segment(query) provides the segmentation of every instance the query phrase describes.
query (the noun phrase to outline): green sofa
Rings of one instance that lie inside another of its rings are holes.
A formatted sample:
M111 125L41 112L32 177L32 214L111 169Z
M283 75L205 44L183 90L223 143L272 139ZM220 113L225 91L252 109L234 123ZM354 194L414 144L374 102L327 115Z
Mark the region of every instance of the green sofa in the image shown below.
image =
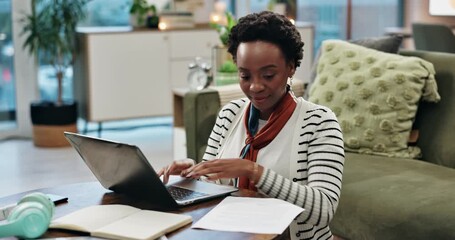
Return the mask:
M420 134L417 144L422 150L423 158L418 160L414 159L395 158L353 153L346 153L341 199L335 216L331 223L331 227L334 234L344 239L379 239L383 240L392 239L455 239L455 96L455 58L455 54L418 51L400 51L401 55L419 57L434 64L441 102L437 103L420 102L415 122ZM187 144L187 156L200 161L205 150L206 143L220 106L219 94L216 90L208 89L198 92L190 92L184 96L184 120Z

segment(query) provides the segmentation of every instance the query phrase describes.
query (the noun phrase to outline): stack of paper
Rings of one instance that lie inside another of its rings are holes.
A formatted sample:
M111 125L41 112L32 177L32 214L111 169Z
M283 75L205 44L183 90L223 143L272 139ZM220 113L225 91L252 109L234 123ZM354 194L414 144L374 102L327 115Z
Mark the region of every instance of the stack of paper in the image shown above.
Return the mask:
M295 217L301 213L304 209L282 200L271 198L256 198L234 197L227 197L219 204L207 214L192 226L192 228L199 228L223 231L229 231L253 233L264 234L281 234L290 224Z

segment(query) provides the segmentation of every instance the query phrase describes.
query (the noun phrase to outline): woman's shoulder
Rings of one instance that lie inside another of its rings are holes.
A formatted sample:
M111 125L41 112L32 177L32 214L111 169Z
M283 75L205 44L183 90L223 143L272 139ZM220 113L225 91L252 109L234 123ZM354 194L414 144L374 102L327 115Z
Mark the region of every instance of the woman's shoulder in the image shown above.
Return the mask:
M317 114L321 116L324 116L325 119L329 118L333 118L336 119L335 113L329 108L325 106L321 105L308 101L301 97L297 98L297 99L302 105L303 108L306 114L304 115L313 114Z
M239 99L233 100L223 106L220 112L221 114L225 114L228 112L233 113L235 116L242 108L243 110L244 106L250 101L246 98L243 98Z

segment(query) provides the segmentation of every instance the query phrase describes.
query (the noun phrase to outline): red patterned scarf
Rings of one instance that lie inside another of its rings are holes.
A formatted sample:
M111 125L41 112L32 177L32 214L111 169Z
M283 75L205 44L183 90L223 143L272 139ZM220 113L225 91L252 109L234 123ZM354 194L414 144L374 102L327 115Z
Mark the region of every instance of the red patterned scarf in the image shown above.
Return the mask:
M274 110L265 126L257 132L259 117L259 110L254 107L251 102L246 111L244 122L245 127L247 130L247 137L245 141L245 145L241 152L241 158L251 161L256 162L257 156L260 149L268 145L278 134L292 115L297 105L293 97L289 91L283 97L277 105L276 109ZM256 191L255 187L247 177L239 177L239 188L248 189Z

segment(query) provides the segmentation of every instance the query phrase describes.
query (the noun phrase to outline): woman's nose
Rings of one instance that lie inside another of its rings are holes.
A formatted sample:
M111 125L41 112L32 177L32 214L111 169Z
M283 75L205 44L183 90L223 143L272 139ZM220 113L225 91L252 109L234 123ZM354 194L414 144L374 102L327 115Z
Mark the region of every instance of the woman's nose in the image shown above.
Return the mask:
M253 79L253 81L251 83L250 87L250 91L254 92L258 92L262 91L265 87L262 82L258 79Z

